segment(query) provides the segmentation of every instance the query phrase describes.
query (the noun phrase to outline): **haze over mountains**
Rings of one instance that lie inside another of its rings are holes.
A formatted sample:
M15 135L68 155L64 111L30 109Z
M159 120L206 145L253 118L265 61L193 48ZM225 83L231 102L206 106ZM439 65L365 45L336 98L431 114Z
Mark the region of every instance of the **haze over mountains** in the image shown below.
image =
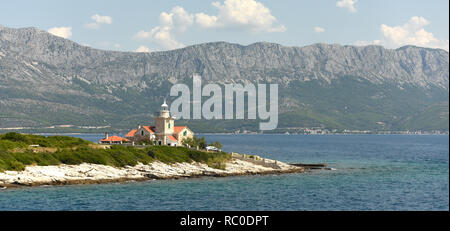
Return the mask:
M204 83L279 83L279 130L284 131L304 127L320 127L332 129L369 130L448 130L449 124L448 94L449 90L449 56L446 50L407 46L396 49L386 49L380 46L350 46L319 44L302 47L288 47L277 44L262 42L245 46L223 42L217 42L195 45L180 49L168 51L145 53L107 51L90 48L34 28L14 29L0 26L0 127L41 127L66 124L89 126L110 126L116 129L132 127L139 123L151 124L153 114L159 107L163 98L168 97L171 85L178 82L191 83L192 73L199 73ZM244 120L221 120L217 121L183 121L199 131L213 131L258 130L258 121Z

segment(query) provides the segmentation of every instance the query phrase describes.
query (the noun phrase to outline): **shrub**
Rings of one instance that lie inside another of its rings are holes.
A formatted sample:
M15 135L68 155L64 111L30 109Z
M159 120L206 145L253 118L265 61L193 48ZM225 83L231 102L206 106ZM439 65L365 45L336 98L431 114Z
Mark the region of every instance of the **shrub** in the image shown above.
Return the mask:
M5 150L10 150L20 147L25 147L25 145L20 143L14 142L10 140L1 140L0 138L0 151L2 150L7 151Z
M26 142L27 140L26 136L19 133L13 132L9 132L11 133L7 133L3 135L2 135L1 139L13 141L18 142Z
M10 167L9 169L15 171L21 171L25 170L25 165L22 163L18 161L15 160L9 163Z

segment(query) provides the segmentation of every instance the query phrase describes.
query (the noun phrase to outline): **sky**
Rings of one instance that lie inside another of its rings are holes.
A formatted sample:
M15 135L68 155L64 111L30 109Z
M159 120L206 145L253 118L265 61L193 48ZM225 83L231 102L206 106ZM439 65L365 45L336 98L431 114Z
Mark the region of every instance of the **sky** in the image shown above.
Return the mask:
M449 50L449 0L284 0L145 0L79 0L75 1L63 0L23 0L3 1L0 7L0 25L14 28L35 27L86 46L108 50L147 52L176 49L200 43L222 41L247 45L261 41L277 43L287 46L305 46L318 43L349 45L380 45L390 48L397 48L406 45L412 45Z

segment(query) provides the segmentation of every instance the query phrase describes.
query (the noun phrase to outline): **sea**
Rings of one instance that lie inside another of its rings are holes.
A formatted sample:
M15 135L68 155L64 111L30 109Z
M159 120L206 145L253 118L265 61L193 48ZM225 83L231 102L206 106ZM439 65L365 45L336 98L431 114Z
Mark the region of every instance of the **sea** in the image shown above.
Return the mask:
M387 211L424 210L449 210L449 135L299 135L265 134L203 134L208 141L221 141L224 151L253 154L290 163L325 163L334 170L316 170L305 173L240 176L219 178L211 177L171 180L158 180L90 185L48 186L15 188L0 190L0 210L123 210L127 211L144 210L158 211L173 210L250 210L254 211L277 210L311 211L322 210L340 211L351 210L380 210ZM64 134L97 142L104 134Z

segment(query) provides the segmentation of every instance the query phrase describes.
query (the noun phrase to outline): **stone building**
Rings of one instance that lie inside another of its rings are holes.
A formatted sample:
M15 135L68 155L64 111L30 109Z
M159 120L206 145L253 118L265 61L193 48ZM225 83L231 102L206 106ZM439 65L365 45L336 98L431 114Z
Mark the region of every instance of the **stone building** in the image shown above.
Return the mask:
M126 134L125 138L134 142L150 142L157 145L181 146L183 139L188 137L192 138L195 134L186 126L175 126L174 122L175 118L171 116L169 111L168 106L165 101L164 101L157 117L155 117L155 122L154 126L144 126L138 125L138 129L133 129Z

